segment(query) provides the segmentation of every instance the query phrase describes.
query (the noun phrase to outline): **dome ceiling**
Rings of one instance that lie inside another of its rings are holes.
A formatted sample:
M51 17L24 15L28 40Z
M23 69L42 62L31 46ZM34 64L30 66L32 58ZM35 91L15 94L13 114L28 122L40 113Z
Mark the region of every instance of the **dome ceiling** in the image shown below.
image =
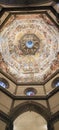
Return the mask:
M30 14L20 15L16 13L17 14L11 14L10 16L4 25L1 29L0 42L0 58L1 62L0 66L2 71L6 73L7 75L11 77L11 79L12 79L18 83L42 83L48 79L53 74L59 69L59 31L58 29L48 16L46 13L34 14Z

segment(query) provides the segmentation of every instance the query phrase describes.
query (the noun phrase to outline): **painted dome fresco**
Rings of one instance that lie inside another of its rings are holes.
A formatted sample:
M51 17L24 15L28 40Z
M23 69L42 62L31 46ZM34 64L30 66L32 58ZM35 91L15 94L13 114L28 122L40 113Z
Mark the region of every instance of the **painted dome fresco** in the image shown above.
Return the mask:
M41 14L28 14L30 15L24 14L26 15L18 14L12 14L9 18L8 20L1 29L0 36L0 67L3 72L4 72L18 83L41 83L48 79L49 77L59 69L59 31L55 24L52 21L47 15L48 14L42 13L43 14L39 13Z

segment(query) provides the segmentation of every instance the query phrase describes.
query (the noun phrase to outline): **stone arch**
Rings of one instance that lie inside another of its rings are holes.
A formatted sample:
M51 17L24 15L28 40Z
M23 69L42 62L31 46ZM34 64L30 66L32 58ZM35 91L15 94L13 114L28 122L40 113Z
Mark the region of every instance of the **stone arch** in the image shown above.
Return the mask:
M27 111L33 111L37 113L42 115L44 119L45 118L47 120L51 119L50 118L50 113L48 109L43 105L39 103L32 101L26 101L28 102L24 102L18 105L14 108L10 114L10 118L14 121L17 117L18 116L23 113Z
M11 124L9 125L7 130L12 130L13 130L13 123L15 119L16 121L16 118L25 112L29 111L33 111L41 115L47 122L48 130L54 130L53 126L50 121L51 115L51 114L48 109L49 108L47 108L43 105L34 101L27 101L25 102L24 102L16 106L10 113ZM12 126L12 128L10 129L10 126Z

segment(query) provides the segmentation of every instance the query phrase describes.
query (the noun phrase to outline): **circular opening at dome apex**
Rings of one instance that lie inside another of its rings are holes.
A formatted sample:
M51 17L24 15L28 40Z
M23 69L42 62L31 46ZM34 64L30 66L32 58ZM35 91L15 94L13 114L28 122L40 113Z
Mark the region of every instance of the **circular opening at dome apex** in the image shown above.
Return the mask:
M30 48L29 49L33 47L34 44L31 40L26 42L26 47Z

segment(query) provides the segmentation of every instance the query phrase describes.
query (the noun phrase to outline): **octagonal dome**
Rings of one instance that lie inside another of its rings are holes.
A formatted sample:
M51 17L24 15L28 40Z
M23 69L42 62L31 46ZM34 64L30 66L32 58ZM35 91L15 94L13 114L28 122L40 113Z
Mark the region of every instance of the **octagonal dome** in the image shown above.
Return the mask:
M6 73L6 75L10 76L10 77L18 83L42 83L45 81L54 73L59 69L59 31L58 29L48 16L44 13L42 14L27 14L23 15L15 14L11 14L11 15L8 20L2 28L1 30L0 41L0 59L1 63L0 66L2 71Z

